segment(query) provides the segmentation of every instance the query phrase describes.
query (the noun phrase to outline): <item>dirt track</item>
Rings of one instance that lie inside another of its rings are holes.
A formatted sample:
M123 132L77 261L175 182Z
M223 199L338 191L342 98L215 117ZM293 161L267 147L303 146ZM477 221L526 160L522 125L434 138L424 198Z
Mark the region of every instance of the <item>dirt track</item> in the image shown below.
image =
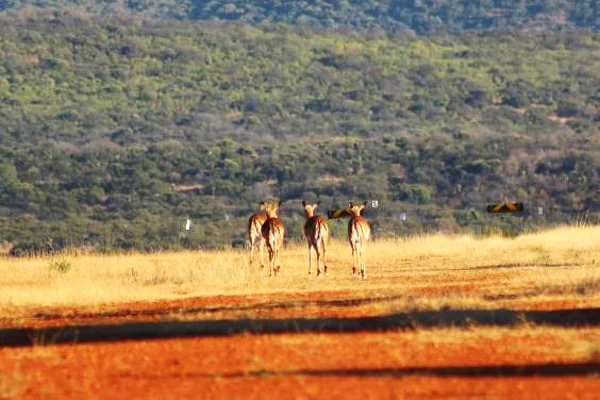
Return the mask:
M484 398L595 399L600 391L599 349L594 343L600 344L600 309L566 307L566 303L546 304L539 309L455 310L421 311L376 315L372 308L381 309L381 302L393 302L393 296L372 296L353 298L351 292L200 298L161 302L107 306L102 309L45 310L0 329L0 394L6 398L278 398ZM574 343L590 344L590 349L575 347Z

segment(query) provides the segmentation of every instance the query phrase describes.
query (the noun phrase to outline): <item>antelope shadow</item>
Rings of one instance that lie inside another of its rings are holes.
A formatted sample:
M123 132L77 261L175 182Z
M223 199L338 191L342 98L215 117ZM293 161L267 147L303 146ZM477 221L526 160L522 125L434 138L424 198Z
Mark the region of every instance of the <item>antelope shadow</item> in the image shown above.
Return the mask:
M525 323L532 325L541 325L565 327L594 326L600 325L600 308L572 309L545 311L525 311L505 309L487 310L474 309L468 310L457 310L448 308L436 311L416 311L373 317L351 318L299 318L277 319L231 319L186 321L170 320L147 322L128 322L116 324L99 324L77 325L43 328L10 328L0 329L0 347L11 347L56 344L122 341L131 340L233 335L245 333L257 334L304 333L330 333L411 330L421 328L450 327L489 326L510 327Z

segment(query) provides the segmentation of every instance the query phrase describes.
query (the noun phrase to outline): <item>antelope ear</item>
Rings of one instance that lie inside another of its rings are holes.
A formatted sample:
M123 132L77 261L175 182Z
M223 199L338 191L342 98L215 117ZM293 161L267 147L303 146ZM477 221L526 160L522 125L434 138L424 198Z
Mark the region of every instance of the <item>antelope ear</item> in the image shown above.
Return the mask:
M306 201L304 200L302 200L302 206L305 207L306 205Z
M368 205L368 201L364 201L364 203L363 203L365 207Z
M353 202L349 202L349 206L350 208L353 207Z

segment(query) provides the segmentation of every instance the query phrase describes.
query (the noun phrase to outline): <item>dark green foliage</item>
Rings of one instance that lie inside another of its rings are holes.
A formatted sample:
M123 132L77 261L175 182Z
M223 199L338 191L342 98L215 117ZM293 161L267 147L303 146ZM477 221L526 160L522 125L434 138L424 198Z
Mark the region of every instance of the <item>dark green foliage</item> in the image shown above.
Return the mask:
M466 30L492 30L553 28L558 29L577 27L597 28L599 15L597 0L528 0L516 1L494 0L429 0L425 1L371 0L299 0L289 1L281 0L269 1L247 0L209 1L185 0L126 1L44 0L0 1L0 11L19 8L29 5L41 7L74 8L104 15L121 15L128 13L147 17L177 19L239 21L255 25L276 22L323 29L381 29L394 33L412 31L418 34L439 33L455 33ZM135 46L126 45L121 48L122 55L128 55L136 50Z
M432 36L424 38L353 31L328 32L268 24L255 27L238 23L197 23L142 19L129 16L98 17L85 14L27 9L0 19L0 240L16 244L15 253L25 254L81 246L105 250L119 248L152 250L222 246L245 241L246 218L262 199L283 199L282 217L293 240L302 237L301 199L321 199L323 209L346 206L348 201L379 199L381 208L371 214L376 234L400 235L429 230L516 230L576 220L579 214L590 210L588 221L597 221L600 166L598 78L600 43L596 32L494 33ZM506 198L524 202L530 211L519 217L497 218L482 213L486 204ZM360 2L339 2L332 10L359 7ZM343 236L345 227L335 227L334 234ZM193 222L190 231L183 229L188 218ZM545 214L537 215L537 206L544 206ZM145 1L134 6L143 12Z

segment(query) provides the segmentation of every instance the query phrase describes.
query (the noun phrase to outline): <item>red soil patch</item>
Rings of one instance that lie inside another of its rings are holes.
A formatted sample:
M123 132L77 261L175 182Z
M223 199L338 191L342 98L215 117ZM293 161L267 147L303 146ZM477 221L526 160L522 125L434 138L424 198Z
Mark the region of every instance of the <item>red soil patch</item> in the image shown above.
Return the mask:
M590 364L583 364L574 356L548 356L547 346L561 346L561 341L549 335L535 334L528 336L504 335L494 338L456 334L456 340L432 339L428 331L348 334L237 335L228 337L157 340L8 349L0 349L0 389L10 398L100 398L104 399L123 398L163 399L168 398L381 398L495 398L594 399L600 388L600 378L590 373ZM599 333L587 331L581 334L593 335ZM578 368L588 373L577 373ZM528 348L541 350L521 351Z
M334 398L400 398L595 399L600 391L600 367L598 352L600 341L600 329L597 324L589 327L517 330L507 327L438 328L379 332L247 334L110 342L99 340L95 342L22 347L0 347L0 398L29 399L47 398L82 399L142 398L146 399L221 398L227 399L302 398L311 399ZM89 307L77 310L45 309L36 314L5 325L34 328L95 325L176 320L217 320L247 318L354 318L385 314L385 303L394 301L395 296L374 291L357 298L352 292L335 292L229 296ZM574 303L545 301L528 309L578 308ZM568 346L577 341L592 344L589 351L574 351Z
M394 302L410 296L447 296L453 293L467 294L471 291L482 290L473 284L434 286L427 286L414 288L401 294L378 291L363 291L359 297L351 291L305 292L267 294L212 296L148 302L136 302L72 308L40 308L36 314L17 318L7 321L0 321L0 327L17 327L38 328L87 324L111 324L132 321L161 321L166 319L185 320L204 320L254 318L355 318L388 314L395 311ZM490 296L490 304L495 308L499 307L523 310L543 310L578 309L598 306L597 298L590 297L568 300L559 298L542 300Z

